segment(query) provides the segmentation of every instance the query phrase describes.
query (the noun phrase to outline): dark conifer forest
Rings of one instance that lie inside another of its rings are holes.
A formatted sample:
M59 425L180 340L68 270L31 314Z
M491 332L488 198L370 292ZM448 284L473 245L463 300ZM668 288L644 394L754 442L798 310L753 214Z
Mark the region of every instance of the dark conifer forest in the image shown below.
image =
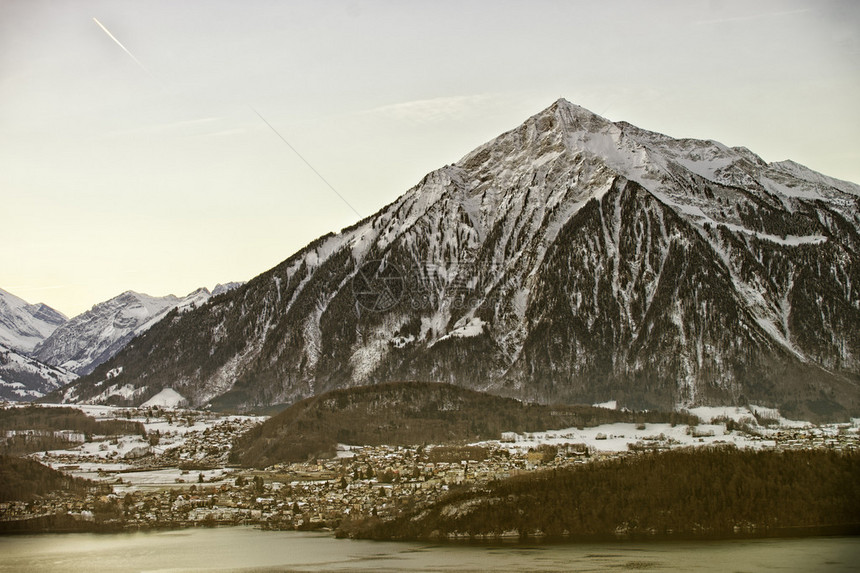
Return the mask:
M598 538L672 536L714 538L748 535L790 534L799 527L839 532L856 532L860 519L860 453L813 450L779 452L711 448L638 455L579 466L513 477L482 487L457 490L429 508L404 508L397 518L385 522L375 519L343 523L340 535L376 539L441 539L452 535L489 536L516 534L520 536L544 535L550 538Z
M7 456L0 456L0 501L27 501L39 496L55 493L84 494L91 490L100 489L110 491L110 486L100 485L90 481L69 476L30 459Z

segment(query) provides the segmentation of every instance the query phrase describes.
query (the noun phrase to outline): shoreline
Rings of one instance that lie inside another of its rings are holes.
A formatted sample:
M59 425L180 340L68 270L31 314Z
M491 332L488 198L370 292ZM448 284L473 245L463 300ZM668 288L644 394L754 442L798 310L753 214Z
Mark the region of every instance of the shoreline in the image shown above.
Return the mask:
M514 532L497 535L474 535L450 533L445 536L421 537L367 537L342 535L337 529L327 526L308 528L276 528L264 522L250 523L219 523L205 524L198 522L181 523L172 521L153 525L102 523L78 520L70 516L61 514L17 520L0 521L0 537L27 535L112 534L151 532L175 532L192 529L250 528L263 532L286 531L327 534L335 539L403 543L423 543L509 547L515 546L568 545L595 543L609 543L626 544L686 541L694 542L769 539L797 539L823 537L860 537L860 523L795 526L788 526L776 528L748 528L730 533L707 532L697 533L684 532L672 533L643 532L584 535L564 535L549 536L539 532L524 536ZM60 520L60 527L29 528L30 523ZM21 528L6 526L17 523L23 524Z

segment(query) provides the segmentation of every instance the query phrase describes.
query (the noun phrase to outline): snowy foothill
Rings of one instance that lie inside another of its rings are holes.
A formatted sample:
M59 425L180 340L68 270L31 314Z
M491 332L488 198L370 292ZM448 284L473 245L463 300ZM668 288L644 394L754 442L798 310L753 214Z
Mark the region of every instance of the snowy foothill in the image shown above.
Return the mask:
M156 406L164 408L176 408L185 405L188 401L179 393L171 388L166 388L142 404L141 407L146 408Z

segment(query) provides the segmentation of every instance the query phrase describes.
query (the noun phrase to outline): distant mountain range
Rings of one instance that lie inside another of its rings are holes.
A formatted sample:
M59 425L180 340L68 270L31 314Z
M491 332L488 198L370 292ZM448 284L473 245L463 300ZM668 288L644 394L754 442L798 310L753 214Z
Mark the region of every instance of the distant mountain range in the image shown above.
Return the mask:
M35 349L33 356L46 364L60 366L80 375L89 373L97 366L114 355L132 339L148 329L173 309L187 310L205 303L211 295L207 289L201 288L181 298L171 295L159 297L128 291L97 305L60 326Z
M65 316L44 304L32 305L0 288L0 379L0 397L13 400L30 400L37 398L70 382L82 374L86 374L118 352L132 339L145 331L173 310L184 312L204 304L210 297L227 292L243 283L230 283L216 286L211 294L206 288L198 289L182 298L171 295L159 297L128 291L95 306L91 309L69 320Z
M68 320L66 316L43 303L31 304L16 296L0 288L0 344L13 348L24 353L33 351L37 345Z
M195 406L244 409L293 402L333 389L398 380L437 381L541 403L593 403L615 400L620 407L666 409L681 406L750 403L779 407L786 415L813 419L860 414L860 186L830 178L792 162L767 163L746 148L730 148L710 140L675 139L621 122L612 122L562 99L521 125L474 150L458 162L432 172L393 203L342 232L321 237L268 272L188 313L170 315L53 399L138 404L170 387Z

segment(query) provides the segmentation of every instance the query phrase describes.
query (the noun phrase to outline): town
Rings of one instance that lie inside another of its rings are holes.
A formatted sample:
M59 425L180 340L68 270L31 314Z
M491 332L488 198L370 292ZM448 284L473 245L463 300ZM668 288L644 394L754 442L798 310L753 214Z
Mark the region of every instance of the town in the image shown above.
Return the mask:
M29 501L0 502L0 520L8 526L52 515L69 516L79 529L103 531L251 524L265 529L334 530L345 520L388 519L407 509L413 510L428 506L458 488L473 487L527 472L554 469L679 447L711 446L783 450L818 448L850 452L860 448L860 419L847 424L754 427L722 422L694 426L662 424L612 424L590 428L575 428L527 434L504 433L500 439L470 444L391 446L338 445L337 457L276 465L263 469L232 467L226 463L233 439L265 420L261 417L221 415L185 410L97 408L87 411L92 416L142 421L147 436L92 436L81 444L82 436L72 436L68 449L35 452L30 457L70 475L87 478L101 485L82 496L58 492Z

